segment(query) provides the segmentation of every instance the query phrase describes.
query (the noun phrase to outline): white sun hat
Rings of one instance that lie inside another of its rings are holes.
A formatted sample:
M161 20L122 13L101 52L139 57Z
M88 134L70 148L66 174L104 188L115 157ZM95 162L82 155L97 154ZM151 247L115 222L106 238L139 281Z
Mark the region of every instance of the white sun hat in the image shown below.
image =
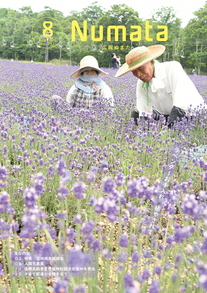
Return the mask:
M165 50L165 46L161 45L154 45L147 47L143 46L137 47L133 49L127 54L125 58L126 62L120 67L115 76L116 77L122 76L123 75L140 67L151 60L152 60L158 57L163 54Z
M83 57L80 62L80 68L74 72L69 76L72 78L79 78L81 75L81 73L88 69L92 69L91 68L98 72L99 75L105 75L109 74L103 71L103 70L99 68L99 66L98 62L96 58L90 55L86 55L88 56Z

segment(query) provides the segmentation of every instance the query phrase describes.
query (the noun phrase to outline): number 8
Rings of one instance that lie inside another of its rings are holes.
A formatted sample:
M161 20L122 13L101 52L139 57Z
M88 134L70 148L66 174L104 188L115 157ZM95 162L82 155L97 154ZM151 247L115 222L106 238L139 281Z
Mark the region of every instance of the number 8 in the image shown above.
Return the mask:
M52 37L53 35L53 30L51 29L53 26L53 22L51 21L44 21L43 24L44 29L43 30L43 36L46 37ZM50 26L47 26L48 25Z

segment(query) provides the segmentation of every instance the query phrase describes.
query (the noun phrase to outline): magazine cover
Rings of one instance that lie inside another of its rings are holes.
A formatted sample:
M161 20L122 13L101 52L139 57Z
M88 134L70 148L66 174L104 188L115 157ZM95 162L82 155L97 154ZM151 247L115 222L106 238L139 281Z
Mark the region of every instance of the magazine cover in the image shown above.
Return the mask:
M83 1L77 0L73 2L46 0L36 3L30 0L7 1L0 7L0 277L0 293L164 293L188 292L203 293L207 291L207 189L207 76L207 1L201 0L188 2L164 0L126 1Z

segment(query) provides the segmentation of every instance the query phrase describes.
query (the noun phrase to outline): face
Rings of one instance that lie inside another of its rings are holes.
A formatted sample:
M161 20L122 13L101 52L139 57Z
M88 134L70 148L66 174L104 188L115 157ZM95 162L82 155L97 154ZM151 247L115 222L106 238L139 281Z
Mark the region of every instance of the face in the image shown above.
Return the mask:
M97 72L92 68L90 68L86 70L82 73L84 74L91 75L97 75Z
M154 76L153 67L152 61L150 61L146 63L145 64L138 68L133 71L132 72L134 76L135 76L144 82L146 82L150 81L153 77Z

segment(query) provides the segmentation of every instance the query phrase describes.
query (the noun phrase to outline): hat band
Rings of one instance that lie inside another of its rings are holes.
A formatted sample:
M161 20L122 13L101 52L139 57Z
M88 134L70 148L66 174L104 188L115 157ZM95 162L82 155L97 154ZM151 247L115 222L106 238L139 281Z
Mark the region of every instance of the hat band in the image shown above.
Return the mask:
M146 57L145 57L139 60L132 63L133 64L127 65L130 67L139 63L147 59L152 57L153 56L148 56Z

